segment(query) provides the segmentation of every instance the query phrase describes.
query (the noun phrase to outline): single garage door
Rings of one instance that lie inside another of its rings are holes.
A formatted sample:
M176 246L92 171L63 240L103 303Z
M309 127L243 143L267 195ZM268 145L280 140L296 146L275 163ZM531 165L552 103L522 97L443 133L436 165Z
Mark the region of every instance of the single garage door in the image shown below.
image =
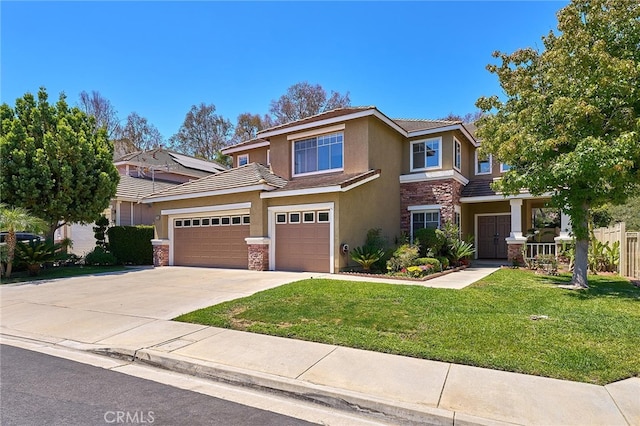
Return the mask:
M309 211L307 212L276 213L275 252L275 266L277 270L321 272L330 272L330 234L329 211Z
M174 251L174 265L183 266L199 266L229 268L248 268L248 248L245 238L249 236L249 216L221 216L219 217L185 218L174 220L174 235L173 239Z

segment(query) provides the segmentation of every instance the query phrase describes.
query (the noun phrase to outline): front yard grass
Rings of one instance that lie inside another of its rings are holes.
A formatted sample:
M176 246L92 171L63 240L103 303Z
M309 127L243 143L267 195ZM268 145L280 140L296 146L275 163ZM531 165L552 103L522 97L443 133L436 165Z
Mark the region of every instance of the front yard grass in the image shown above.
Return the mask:
M568 290L559 287L558 283L569 283L570 276L550 277L540 276L524 270L503 269L463 290L435 289L412 285L398 285L319 279L304 280L180 316L176 320L421 358L598 384L605 384L640 374L640 290L624 279L612 276L590 276L590 290Z

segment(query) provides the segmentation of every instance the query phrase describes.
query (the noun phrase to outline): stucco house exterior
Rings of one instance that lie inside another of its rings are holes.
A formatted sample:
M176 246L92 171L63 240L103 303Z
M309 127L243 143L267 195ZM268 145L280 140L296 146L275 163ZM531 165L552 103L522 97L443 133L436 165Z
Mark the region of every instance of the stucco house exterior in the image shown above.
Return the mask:
M489 185L507 169L490 158L477 158L479 143L470 127L458 121L390 119L374 106L341 108L261 131L256 138L224 149L223 153L232 156L234 168L143 197L141 203L150 205L155 215L154 261L156 265L184 265L276 270L338 272L350 265L349 249L363 244L368 230L378 227L391 243L403 234L412 237L415 230L424 227L442 227L447 220L459 224L462 236L473 235L478 258L507 260L519 257L527 232L533 225L533 212L548 200L524 192L512 198L494 192ZM565 216L560 230L569 231Z

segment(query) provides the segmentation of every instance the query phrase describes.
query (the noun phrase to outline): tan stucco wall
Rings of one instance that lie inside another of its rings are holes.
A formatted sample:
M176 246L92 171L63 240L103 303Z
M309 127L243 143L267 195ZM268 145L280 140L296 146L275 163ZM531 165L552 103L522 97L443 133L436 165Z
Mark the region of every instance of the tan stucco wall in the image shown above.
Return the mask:
M240 203L251 202L250 214L251 218L250 230L251 236L265 236L266 224L263 223L264 214L262 216L263 206L263 200L260 199L259 192L251 192L236 194L231 194L208 197L203 197L191 199L160 202L156 202L151 205L155 216L160 216L160 219L154 221L155 231L155 238L159 238L164 239L168 238L168 216L162 216L160 211L196 207L215 206ZM206 213L201 216L205 217Z
M270 148L267 146L263 147L257 148L241 152L232 154L233 162L233 167L237 167L238 163L238 155L250 154L249 155L248 163L259 163L267 166L267 150Z
M508 199L504 201L488 202L484 203L468 204L462 204L461 209L461 231L463 238L469 235L475 235L475 215L479 214L502 213L510 213L511 209ZM523 213L523 219L524 217L524 211Z

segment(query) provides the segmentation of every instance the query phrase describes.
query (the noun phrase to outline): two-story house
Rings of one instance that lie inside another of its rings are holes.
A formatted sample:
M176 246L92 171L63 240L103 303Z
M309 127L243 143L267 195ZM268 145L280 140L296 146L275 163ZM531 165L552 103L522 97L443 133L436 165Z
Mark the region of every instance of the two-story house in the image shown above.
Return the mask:
M182 265L327 272L338 272L350 264L349 249L363 244L368 230L377 227L392 243L403 234L411 236L415 230L424 227L441 227L447 220L459 224L462 235L474 235L478 258L503 259L518 256L525 238L522 233L531 226L531 210L545 201L525 193L510 198L494 193L488 185L506 169L488 158L478 158L476 152L479 145L471 130L459 121L391 119L374 107L354 107L338 109L261 131L255 139L226 148L223 153L232 156L234 168L143 197L142 203L152 205L155 216L154 262L158 265Z

